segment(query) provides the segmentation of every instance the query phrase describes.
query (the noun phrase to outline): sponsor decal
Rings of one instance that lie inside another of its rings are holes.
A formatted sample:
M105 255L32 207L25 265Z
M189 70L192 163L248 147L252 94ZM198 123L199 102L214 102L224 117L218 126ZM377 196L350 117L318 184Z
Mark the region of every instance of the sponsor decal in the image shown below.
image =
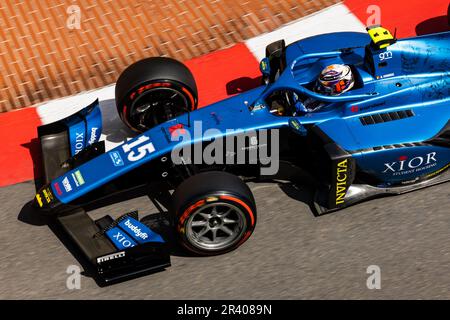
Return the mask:
M360 110L364 111L365 110L374 108L378 107L383 106L386 104L386 101L382 101L384 102L381 102L369 105L360 109Z
M393 56L393 55L392 51L386 50L388 51L382 52L379 54L380 61L391 59Z
M348 159L346 159L338 163L337 167L336 182L336 205L343 204L344 200L347 190L348 168Z
M128 217L122 221L117 225L139 243L154 242L164 242L160 235L154 232L144 224L135 219L131 218L132 217Z
M115 167L116 166L124 166L124 164L123 160L118 151L113 151L109 153L110 156Z
M55 182L53 185L55 190L56 190L56 191L58 195L62 195L62 191L60 187L59 183Z
M36 194L36 197L35 197L39 205L39 207L42 207L43 205L42 199L40 195L41 194Z
M97 135L98 128L97 127L93 127L91 130L91 136L88 142L89 144L93 144L94 143L98 140Z
M419 156L412 158L407 157L409 156L403 156L399 157L397 161L386 163L384 163L384 169L383 174L392 174L393 176L397 176L411 174L426 170L433 167L437 165L436 152L432 152L423 156Z
M62 183L66 192L68 192L72 191L72 187L67 176L62 180Z
M411 180L403 181L400 182L401 185L407 185L415 183L419 180L419 177L416 178Z
M137 226L132 224L129 218L124 222L124 226L126 226L128 231L129 230L132 231L135 236L136 237L145 240L148 238L148 234L145 232L141 231L141 229Z
M426 176L428 178L433 177L440 174L441 173L450 168L450 163L448 164L442 168Z
M301 128L301 126L298 120L296 119L294 119L288 123L295 129L296 130L302 129Z
M268 64L265 59L262 59L260 64L261 68L263 71L267 70L268 66Z
M86 125L82 118L77 115L72 117L67 121L66 125L68 126L69 136L71 151L71 155L73 156L77 154L85 148L86 140Z
M49 203L53 200L53 196L50 190L51 189L45 188L47 189L43 189L43 193L44 197L45 198L47 203Z
M115 227L105 232L107 233L106 234L116 247L117 249L122 250L136 246L137 243L118 227Z
M76 131L75 148L75 154L77 154L81 151L83 150L84 146L84 132L79 133L77 132Z
M112 254L100 257L97 258L97 263L101 263L112 260L125 257L126 253L123 251L121 252L119 252Z
M75 178L78 183L78 185L83 185L85 182L83 177L80 171L78 169L74 174Z
M76 178L74 173L71 174L71 175L76 187L79 187L80 186L78 181L77 178Z
M307 129L301 124L300 123L297 119L293 118L291 119L289 119L289 124L291 128L295 130L298 134L302 136L306 136L307 134Z
M396 75L393 73L389 73L384 75L378 76L377 75L377 79L382 79L392 77Z
M355 113L362 112L379 107L383 106L387 103L384 101L382 102L381 102L365 106L351 106L351 112Z
M258 140L257 136L252 136L249 136L249 146L244 146L239 149L243 151L251 150L255 150L255 151L262 148L266 148L268 145L267 143L263 143L258 145Z

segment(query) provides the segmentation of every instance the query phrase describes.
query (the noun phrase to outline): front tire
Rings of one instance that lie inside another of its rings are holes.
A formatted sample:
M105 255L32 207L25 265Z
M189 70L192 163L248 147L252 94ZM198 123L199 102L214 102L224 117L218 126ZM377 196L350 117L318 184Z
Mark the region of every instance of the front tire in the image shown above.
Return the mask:
M174 204L173 213L178 239L182 246L192 253L204 256L209 256L221 254L234 250L246 241L254 230L256 222L256 208L253 196L247 185L238 177L229 173L216 171L210 171L197 174L182 182L173 194Z
M118 112L123 122L134 131L140 133L182 114L194 110L197 106L197 87L193 76L189 69L182 63L174 59L162 57L153 57L138 61L126 68L119 77L116 84L115 93L116 104Z

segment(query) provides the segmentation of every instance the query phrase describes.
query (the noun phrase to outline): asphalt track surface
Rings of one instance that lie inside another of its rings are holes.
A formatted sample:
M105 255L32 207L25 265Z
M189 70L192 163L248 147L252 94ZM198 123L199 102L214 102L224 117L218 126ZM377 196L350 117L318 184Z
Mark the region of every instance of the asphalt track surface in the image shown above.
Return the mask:
M312 192L305 187L296 188L288 184L250 183L258 205L258 223L254 234L243 246L229 254L208 258L172 256L172 266L165 271L102 288L88 275L81 276L81 290L68 290L66 286L68 265L82 265L43 221L27 213L25 204L34 196L34 182L28 182L0 188L0 236L2 261L0 265L0 299L245 299L336 299L344 298L367 299L407 299L450 298L450 183L444 184L398 196L373 200L344 210L319 217L313 215L308 205ZM141 213L156 213L148 199L144 197L95 211L96 216L107 214L118 215L130 209L139 209ZM381 269L381 290L369 290L366 285L368 265L378 265Z

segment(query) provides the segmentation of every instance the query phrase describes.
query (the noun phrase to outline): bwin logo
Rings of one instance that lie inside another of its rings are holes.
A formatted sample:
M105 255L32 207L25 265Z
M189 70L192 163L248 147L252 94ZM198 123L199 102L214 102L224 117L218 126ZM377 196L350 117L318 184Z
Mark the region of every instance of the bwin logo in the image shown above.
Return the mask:
M132 224L129 219L127 221L126 219L125 226L126 226L132 231L133 231L136 237L144 239L144 240L148 238L148 234L144 232L142 232L140 228Z
M401 172L406 170L417 169L422 166L427 166L433 163L437 162L436 156L436 152L432 152L427 154L427 155L423 157L421 156L412 158L408 162L408 157L404 156L400 157L398 161L393 162L384 164L385 168L384 173L390 173L388 172L394 173Z

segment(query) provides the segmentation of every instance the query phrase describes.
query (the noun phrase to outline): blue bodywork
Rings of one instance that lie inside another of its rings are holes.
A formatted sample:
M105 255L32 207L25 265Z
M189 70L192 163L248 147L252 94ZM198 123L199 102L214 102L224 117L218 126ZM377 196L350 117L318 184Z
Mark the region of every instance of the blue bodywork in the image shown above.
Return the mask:
M134 218L129 216L124 216L116 225L105 232L105 233L108 238L114 245L118 250L122 250L133 247L139 244L142 244L156 242L163 243L164 241L161 236L153 231L146 225Z
M98 99L90 105L79 112L67 118L62 120L63 124L68 127L68 131L70 146L70 150L71 156L74 156L87 147L99 141L102 128L102 119Z
M448 145L429 142L449 126L450 112L450 32L429 35L399 40L385 49L377 50L370 47L370 38L366 33L343 32L317 36L301 40L286 47L285 56L287 66L275 82L252 90L178 117L151 129L108 152L91 160L55 179L51 183L55 196L63 203L68 203L151 161L168 155L179 142L170 140L170 128L180 124L193 135L195 121L201 120L203 131L209 128L219 129L224 136L227 129L250 130L288 128L293 115L279 115L272 113L268 100L273 93L282 90L294 91L298 97L309 97L324 102L325 106L319 111L295 115L299 123L308 128L316 127L353 158L358 172L363 172L374 178L379 186L391 186L437 174L448 168L450 161L450 149ZM334 63L350 64L356 75L357 85L351 90L339 96L323 96L309 89L323 68ZM71 186L70 191L61 187L62 192L55 190L55 185L62 186L68 181ZM80 174L83 181L82 185L75 181ZM200 138L208 141L214 137L210 136Z

